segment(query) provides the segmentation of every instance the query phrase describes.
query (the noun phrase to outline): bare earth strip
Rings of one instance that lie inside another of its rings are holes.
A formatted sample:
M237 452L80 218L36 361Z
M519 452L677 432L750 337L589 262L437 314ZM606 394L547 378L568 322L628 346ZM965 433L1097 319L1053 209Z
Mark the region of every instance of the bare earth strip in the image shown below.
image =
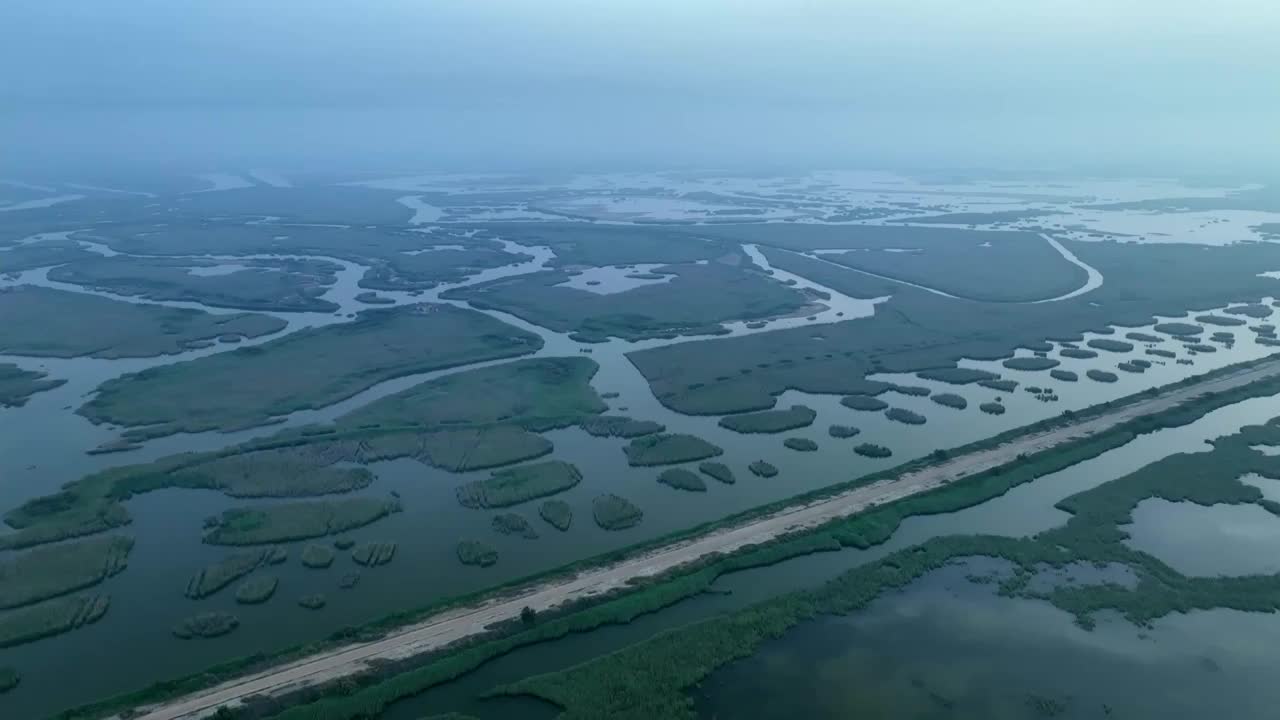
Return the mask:
M1004 445L959 456L930 467L860 487L805 505L795 506L735 527L722 528L699 537L678 542L612 565L589 569L573 577L552 579L517 596L509 595L441 613L373 642L350 644L154 706L140 708L142 720L187 720L211 716L221 706L236 706L249 695L277 696L366 671L377 661L396 660L440 649L459 640L484 632L487 625L519 617L525 605L539 611L624 587L631 579L656 575L715 553L726 553L766 541L944 485L953 480L1008 463L1022 453L1031 454L1107 430L1123 422L1173 407L1204 393L1225 391L1280 373L1280 361L1271 361L1205 382L1144 399L1095 418L1014 439Z

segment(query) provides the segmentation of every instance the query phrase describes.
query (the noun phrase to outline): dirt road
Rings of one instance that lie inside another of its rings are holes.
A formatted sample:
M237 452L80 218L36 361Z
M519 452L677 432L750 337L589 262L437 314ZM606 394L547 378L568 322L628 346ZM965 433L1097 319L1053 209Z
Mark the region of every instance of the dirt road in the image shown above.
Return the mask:
M1280 373L1280 360L1139 401L1095 418L1015 439L998 447L962 455L933 466L857 488L809 504L792 507L738 526L719 529L702 536L665 546L612 565L586 570L575 576L552 580L517 596L491 600L442 613L373 642L351 644L235 680L155 706L139 708L142 720L191 720L210 716L221 706L234 706L249 695L277 696L367 670L372 661L400 659L440 649L460 639L482 632L487 625L518 617L525 605L539 611L622 587L631 579L655 575L714 553L724 553L860 512L867 508L935 488L950 481L1010 462L1022 453L1030 454L1108 429L1125 421L1169 408L1206 392L1223 391Z

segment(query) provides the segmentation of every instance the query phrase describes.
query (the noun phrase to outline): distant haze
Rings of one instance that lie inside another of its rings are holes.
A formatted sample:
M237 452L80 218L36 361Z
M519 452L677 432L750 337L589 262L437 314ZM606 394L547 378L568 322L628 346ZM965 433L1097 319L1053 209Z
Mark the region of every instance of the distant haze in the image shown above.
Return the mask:
M0 156L6 176L23 169L153 167L210 170L272 164L282 167L368 166L423 169L847 166L1254 172L1280 165L1280 5L1271 0L531 0L253 0L4 0L0 5Z

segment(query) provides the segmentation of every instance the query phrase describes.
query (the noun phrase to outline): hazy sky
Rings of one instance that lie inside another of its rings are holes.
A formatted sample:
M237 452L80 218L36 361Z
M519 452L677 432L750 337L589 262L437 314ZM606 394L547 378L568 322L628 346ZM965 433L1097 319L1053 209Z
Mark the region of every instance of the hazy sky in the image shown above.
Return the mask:
M1247 171L1280 164L1280 11L1275 0L643 0L348 0L1 0L0 5L0 144L5 163L170 163L219 169L263 163L322 166L327 162L454 168L703 165L1124 167L1146 165Z

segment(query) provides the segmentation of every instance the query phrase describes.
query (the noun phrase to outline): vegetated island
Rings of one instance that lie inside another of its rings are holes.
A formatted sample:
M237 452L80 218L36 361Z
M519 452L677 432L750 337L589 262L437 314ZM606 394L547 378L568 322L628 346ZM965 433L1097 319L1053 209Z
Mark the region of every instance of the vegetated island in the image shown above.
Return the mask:
M1087 377L1097 382L1112 383L1117 382L1118 377L1115 373L1098 369L1089 369L1086 373Z
M943 406L961 410L967 408L968 402L965 398L957 394L951 393L939 393L931 396L931 400L938 404Z
M892 451L887 447L882 445L870 443L861 443L854 448L854 452L859 455L871 458L887 458L892 455Z
M206 638L214 638L228 634L236 629L239 625L239 620L235 615L224 612L206 612L187 618L172 628L172 634L181 639Z
M652 466L674 464L702 460L723 454L723 450L717 446L693 435L683 434L658 434L635 439L623 449L631 466Z
M278 586L278 578L271 576L258 576L248 580L238 587L235 594L236 602L242 604L261 604L270 599L275 593Z
M296 411L324 407L350 397L378 383L407 375L531 353L543 345L539 337L478 312L440 304L367 311L353 322L305 329L266 343L165 366L159 366L108 381L78 412L96 423L109 423L134 428L125 435L132 439L145 439L179 432L228 431L257 426Z
M767 478L771 478L779 474L778 468L772 464L762 460L755 460L749 466L749 470L758 477Z
M847 395L840 400L841 404L849 408L860 411L880 411L889 407L888 403L878 398L864 395Z
M885 411L885 415L888 419L905 424L912 425L924 425L928 419L924 416L908 409L894 407Z
M987 380L999 380L999 375L989 371L971 368L953 367L926 369L916 374L923 379L940 381L950 384L962 385Z
M816 411L804 405L795 405L787 409L771 410L728 416L720 419L720 426L739 433L779 433L809 426L816 420Z
M468 482L458 487L456 493L459 504L469 508L500 508L559 493L576 486L583 478L577 467L564 461L552 460L544 462L523 465L494 472L489 479Z
M562 532L568 530L572 522L573 515L571 507L566 502L557 500L549 500L542 503L539 508L539 514L546 522Z
M133 543L130 537L112 536L84 540L41 548L15 556L0 564L0 609L10 609L32 604L91 587L120 572L125 568Z
M860 433L860 429L854 426L838 424L833 424L828 429L828 433L831 437L839 439L845 439L853 437Z
M979 409L983 412L990 415L1001 415L1005 413L1006 409L1002 403L996 402L987 402L979 405Z
M695 492L706 492L707 486L705 482L698 474L683 468L672 468L663 471L658 477L658 482L676 489Z
M357 546L352 552L351 557L356 564L367 567L376 567L390 563L397 551L397 542L368 542Z
M272 316L255 314L213 314L202 311L120 301L92 295L32 286L0 287L0 327L5 328L0 340L0 352L39 357L71 358L84 356L107 359L152 357L183 352L191 343L215 339L224 335L255 338L285 329L286 322Z
M494 530L500 534L517 536L530 540L539 538L538 534L531 524L522 516L516 513L502 513L494 516L491 523Z
M318 610L324 608L327 604L327 599L325 595L320 593L304 595L298 601L299 606L309 610Z
M287 553L281 548L267 548L259 550L233 553L207 566L199 571L188 581L184 595L192 599L201 599L212 595L239 579L266 565L279 564L287 560ZM306 562L306 554L304 550L304 565Z
M457 543L456 553L460 562L465 565L488 567L494 565L498 559L498 551L491 546L482 542L471 540L464 540Z
M978 381L978 385L987 388L1003 392L1014 392L1019 385L1019 381L1004 379L997 379L993 380L984 380Z
M792 450L802 452L813 452L818 450L818 444L811 439L798 437L791 437L784 440L784 446Z
M315 538L342 533L374 522L401 509L400 501L361 497L334 501L286 503L250 508L235 508L223 512L217 523L203 536L206 543L217 545L251 545L276 543Z
M23 407L31 396L37 393L53 389L65 384L65 379L49 380L44 372L24 370L11 363L0 363L0 407Z
M36 641L48 637L71 631L82 626L96 622L107 612L111 599L106 595L82 594L59 597L23 607L0 614L0 648L10 647Z
M1134 347L1133 343L1107 338L1096 338L1090 340L1086 343L1089 347L1110 352L1120 353L1133 351Z
M1074 359L1090 359L1098 357L1098 352L1081 348L1063 348L1058 353L1063 357Z
M712 461L706 461L699 464L698 468L700 472L724 484L734 484L736 481L735 475L729 467L723 463Z
M1050 375L1053 379L1064 382L1074 382L1078 381L1078 374L1073 371L1058 369L1054 369L1050 371Z
M630 439L663 432L666 428L663 424L652 421L642 420L637 420L627 417L602 415L584 419L580 424L584 431L595 437L616 437Z
M1184 322L1168 322L1154 325L1153 329L1157 332L1177 336L1182 336L1197 335L1204 332L1204 327Z
M327 546L314 543L309 543L303 549L300 556L302 564L306 567L314 569L324 569L330 567L334 561L336 554L333 548Z
M1016 357L1007 359L1002 362L1003 367L1014 370L1027 371L1041 371L1056 367L1061 363L1058 360L1045 357Z
M606 530L623 530L639 524L643 517L643 512L631 502L615 494L604 494L593 499L592 506L594 520L599 527Z

